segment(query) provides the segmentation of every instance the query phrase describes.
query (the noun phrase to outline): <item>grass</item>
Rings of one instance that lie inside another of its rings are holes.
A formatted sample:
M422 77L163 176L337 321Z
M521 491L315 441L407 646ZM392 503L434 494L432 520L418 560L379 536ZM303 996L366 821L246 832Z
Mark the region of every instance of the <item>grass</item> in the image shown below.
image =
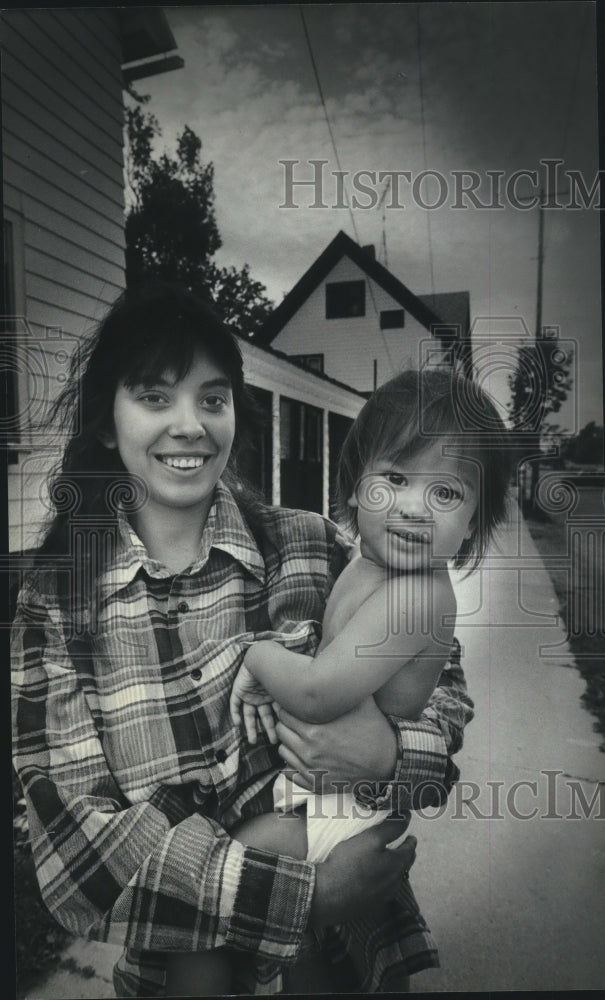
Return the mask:
M595 628L594 597L605 593L603 578L605 570L598 553L592 553L590 566L586 565L586 556L580 580L576 581L572 593L568 570L548 565L548 557L566 556L568 544L567 526L565 522L542 513L526 512L525 519L531 535L541 556L545 558L547 566L559 603L559 611L568 629L568 640L576 665L586 684L586 689L582 697L583 703L595 718L594 730L605 737L605 654L603 642L603 619L605 611L602 607L596 609L596 616L601 628ZM605 739L601 739L600 749L605 753Z

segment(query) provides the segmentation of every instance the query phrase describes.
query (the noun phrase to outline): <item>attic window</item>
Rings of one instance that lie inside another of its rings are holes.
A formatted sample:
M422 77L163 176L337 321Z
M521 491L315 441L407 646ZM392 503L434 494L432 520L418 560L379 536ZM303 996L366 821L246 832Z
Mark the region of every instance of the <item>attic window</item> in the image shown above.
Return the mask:
M19 437L18 418L19 413L18 400L18 374L19 366L16 354L17 345L15 324L16 298L14 227L6 218L3 222L3 236L4 244L3 297L5 314L0 320L0 327L2 366L2 384L1 388L6 404L5 430L9 437L16 439ZM7 452L9 464L17 463L17 452L11 449Z
M365 280L338 282L326 284L326 319L362 317L366 315L365 294Z
M396 309L394 310L382 310L380 314L380 330L391 329L402 329L404 326L404 309Z
M444 344L448 344L458 339L459 335L459 328L456 326L452 326L442 325L434 328L434 333Z

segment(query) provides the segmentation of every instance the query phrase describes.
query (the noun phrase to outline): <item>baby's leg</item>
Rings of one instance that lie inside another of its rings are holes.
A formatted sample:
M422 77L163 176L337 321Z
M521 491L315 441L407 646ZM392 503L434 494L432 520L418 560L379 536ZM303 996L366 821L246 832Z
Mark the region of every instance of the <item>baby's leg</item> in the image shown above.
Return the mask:
M212 951L200 952L177 952L169 954L167 964L166 997L195 997L228 995L232 993L231 973L226 949L220 948Z
M232 837L246 845L302 860L307 858L306 814L304 808L299 813L281 813L277 812L258 816L246 821L230 832ZM296 963L284 968L285 992L293 995L316 994L338 992L341 984L328 961L321 952L313 934L309 930L305 934L304 943Z
M273 853L285 855L300 860L306 859L307 852L306 816L304 810L300 814L295 812L285 813L275 812L256 816L244 821L229 832L231 837L247 846L253 847Z

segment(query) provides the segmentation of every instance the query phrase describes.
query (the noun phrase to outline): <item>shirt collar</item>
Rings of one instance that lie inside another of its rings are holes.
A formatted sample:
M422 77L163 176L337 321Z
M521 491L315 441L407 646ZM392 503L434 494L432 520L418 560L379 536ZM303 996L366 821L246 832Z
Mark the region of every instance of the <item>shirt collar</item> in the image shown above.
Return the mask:
M184 571L183 575L193 575L203 569L213 547L229 554L262 583L266 574L264 561L252 534L246 523L231 491L226 485L218 481L214 498L202 536L200 552L196 560ZM124 514L118 515L118 535L115 557L100 576L100 584L106 596L116 592L130 583L142 568L150 577L158 579L168 578L176 575L160 562L150 557L143 543Z

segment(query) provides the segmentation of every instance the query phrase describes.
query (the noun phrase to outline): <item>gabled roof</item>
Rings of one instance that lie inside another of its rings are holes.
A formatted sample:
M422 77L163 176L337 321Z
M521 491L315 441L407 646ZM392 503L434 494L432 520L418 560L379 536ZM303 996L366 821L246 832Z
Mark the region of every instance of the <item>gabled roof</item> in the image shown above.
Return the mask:
M400 281L375 259L370 251L361 247L341 230L328 246L305 273L274 311L253 339L257 344L268 346L307 299L326 277L343 256L348 256L363 272L412 315L423 326L429 331L433 325L439 326L451 322L435 312L425 299L415 295ZM436 300L440 300L442 296L435 296ZM465 295L466 293L452 293Z
M417 296L423 303L440 317L442 324L457 328L460 338L468 338L470 329L470 296L468 291L441 293L433 295L423 295Z

